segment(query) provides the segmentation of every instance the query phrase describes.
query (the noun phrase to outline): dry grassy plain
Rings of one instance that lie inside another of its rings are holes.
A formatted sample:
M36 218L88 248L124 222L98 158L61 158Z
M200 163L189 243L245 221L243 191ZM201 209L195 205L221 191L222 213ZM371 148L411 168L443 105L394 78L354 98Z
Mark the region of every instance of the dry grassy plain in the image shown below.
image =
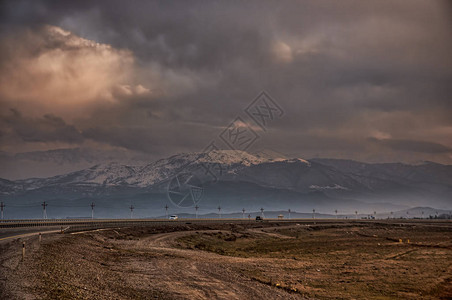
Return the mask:
M25 261L21 261L19 249L21 241L14 241L0 246L0 299L260 299L452 299L452 223L427 221L405 222L392 220L367 222L323 222L301 221L288 224L250 222L246 225L229 224L207 225L186 224L170 227L149 227L114 229L76 234L55 235L47 237L40 245L35 237L27 241L29 248Z

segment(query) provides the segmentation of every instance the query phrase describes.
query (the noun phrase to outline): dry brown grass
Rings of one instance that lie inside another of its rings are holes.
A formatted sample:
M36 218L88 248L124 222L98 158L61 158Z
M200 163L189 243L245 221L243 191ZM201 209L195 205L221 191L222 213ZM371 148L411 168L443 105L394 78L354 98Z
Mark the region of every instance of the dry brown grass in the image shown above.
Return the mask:
M18 242L3 247L2 264L0 274L4 281L0 287L4 289L0 295L6 295L11 299L35 298L42 299L270 299L278 298L295 299L452 299L452 224L427 222L400 224L389 222L342 222L291 224L252 223L245 226L230 224L206 225L185 225L177 227L128 228L54 237L40 244L30 241L32 249L24 262L19 262Z

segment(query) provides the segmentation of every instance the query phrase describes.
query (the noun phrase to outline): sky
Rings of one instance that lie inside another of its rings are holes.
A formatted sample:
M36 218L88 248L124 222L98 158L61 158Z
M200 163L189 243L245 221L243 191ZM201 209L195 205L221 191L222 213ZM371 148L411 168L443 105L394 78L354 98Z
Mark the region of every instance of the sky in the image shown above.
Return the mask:
M0 177L10 179L53 175L107 160L126 160L137 163L149 162L178 153L202 151L214 143L215 148L252 151L271 150L288 156L307 158L321 157L350 159L367 162L394 162L417 163L425 160L452 165L452 5L446 1L108 1L14 1L1 1L0 9L0 162L3 166ZM233 132L246 132L240 139Z

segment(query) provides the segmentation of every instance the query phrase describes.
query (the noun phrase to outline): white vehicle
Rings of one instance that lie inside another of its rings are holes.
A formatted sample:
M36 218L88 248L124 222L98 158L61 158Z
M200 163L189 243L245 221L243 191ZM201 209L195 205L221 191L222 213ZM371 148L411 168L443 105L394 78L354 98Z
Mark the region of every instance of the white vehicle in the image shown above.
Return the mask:
M178 216L176 215L171 215L169 218L169 220L178 220Z

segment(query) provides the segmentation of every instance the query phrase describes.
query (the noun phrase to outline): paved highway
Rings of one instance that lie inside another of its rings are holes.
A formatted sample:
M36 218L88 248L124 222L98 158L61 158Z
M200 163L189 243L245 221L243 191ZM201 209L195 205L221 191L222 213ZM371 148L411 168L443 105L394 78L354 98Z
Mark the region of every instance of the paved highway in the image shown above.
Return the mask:
M0 222L0 243L8 241L12 239L32 236L40 233L44 234L53 233L64 232L64 233L95 229L140 226L171 226L195 223L235 223L254 222L254 220L232 219L182 219L176 220L154 219L72 219L50 220L31 219L29 220L4 220Z
M183 219L176 220L156 219L55 219L51 220L33 219L27 220L6 220L0 221L0 243L13 239L26 237L36 235L40 233L44 234L62 232L67 233L87 230L107 228L113 228L137 226L172 226L196 223L197 224L212 224L225 223L246 224L252 222L298 223L306 225L313 224L342 223L365 222L380 223L385 224L389 223L414 224L445 223L450 226L452 220L402 219L376 220L326 219L266 219L263 221L256 221L253 219Z
M292 219L288 220L272 219L267 219L263 221L256 221L253 219L180 219L176 220L158 219L55 219L51 220L35 219L29 219L27 220L4 220L0 222L0 242L4 242L13 239L26 237L36 235L40 233L53 233L62 231L65 233L104 228L113 228L137 226L172 226L188 224L210 224L227 223L244 224L252 222L303 222L312 223L313 220L305 219L301 220ZM315 220L317 222L330 222L334 220Z

